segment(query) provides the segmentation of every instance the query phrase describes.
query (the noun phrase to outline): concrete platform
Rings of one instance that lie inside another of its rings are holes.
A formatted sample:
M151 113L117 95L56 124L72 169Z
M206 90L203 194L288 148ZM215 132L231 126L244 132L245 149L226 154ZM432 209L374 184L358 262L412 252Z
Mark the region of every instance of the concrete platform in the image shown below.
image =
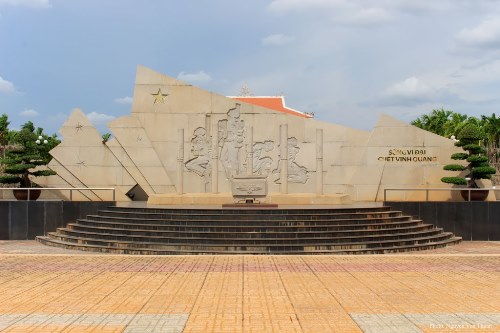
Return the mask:
M375 333L404 332L500 332L500 242L468 242L449 248L415 254L364 256L173 256L80 255L72 252L53 254L35 254L41 250L61 250L44 247L34 242L0 242L0 332L299 332L371 332ZM23 248L26 254L13 254Z
M337 194L319 195L307 193L284 194L276 193L271 193L265 198L259 199L261 203L284 205L328 205L349 204L353 202L348 194ZM153 205L217 205L228 204L236 202L230 193L220 193L216 194L208 193L191 193L182 195L172 194L155 194L150 196L148 200L148 204Z

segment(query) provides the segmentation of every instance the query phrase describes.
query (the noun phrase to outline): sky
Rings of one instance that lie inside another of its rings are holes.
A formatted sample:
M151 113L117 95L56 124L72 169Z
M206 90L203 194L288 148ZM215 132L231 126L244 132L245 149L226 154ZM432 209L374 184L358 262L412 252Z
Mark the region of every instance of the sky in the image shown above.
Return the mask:
M0 112L8 115L14 130L29 119L50 134L55 134L74 108L81 108L101 132L106 132L106 122L131 112L136 65L140 64L208 90L228 96L240 95L243 85L255 96L285 95L287 106L301 111L314 113L317 119L365 130L371 129L383 112L407 123L439 107L474 116L500 114L500 0L187 0L183 1L163 0L134 1L130 0L0 0Z

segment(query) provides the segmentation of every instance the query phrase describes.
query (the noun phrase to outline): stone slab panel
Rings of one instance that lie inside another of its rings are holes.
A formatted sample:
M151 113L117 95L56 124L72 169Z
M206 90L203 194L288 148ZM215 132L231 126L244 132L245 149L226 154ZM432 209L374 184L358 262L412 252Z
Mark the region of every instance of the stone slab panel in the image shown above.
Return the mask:
M9 202L7 201L0 201L0 239L3 240L8 240L10 236L10 211Z
M27 220L28 224L27 237L28 240L34 240L36 236L43 235L46 229L45 221L46 217L45 205L45 201L35 201L29 203L28 208L28 213Z
M24 240L28 239L28 202L24 201L10 201L10 221L9 219L10 224L9 228L10 232L9 239L16 240Z

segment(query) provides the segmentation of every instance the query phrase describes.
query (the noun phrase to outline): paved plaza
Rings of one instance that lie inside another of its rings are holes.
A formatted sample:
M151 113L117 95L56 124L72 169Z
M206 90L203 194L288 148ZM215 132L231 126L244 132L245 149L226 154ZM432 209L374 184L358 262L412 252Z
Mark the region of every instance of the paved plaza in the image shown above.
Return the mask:
M138 256L96 254L45 247L34 242L2 241L0 245L0 332L324 332L500 332L500 242L465 242L455 247L407 254L348 256Z

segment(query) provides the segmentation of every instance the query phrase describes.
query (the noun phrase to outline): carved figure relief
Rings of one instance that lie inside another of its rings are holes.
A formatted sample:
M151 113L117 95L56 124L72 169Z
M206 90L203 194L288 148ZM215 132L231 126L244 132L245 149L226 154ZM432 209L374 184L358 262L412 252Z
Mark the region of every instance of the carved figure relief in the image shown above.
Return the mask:
M288 165L288 182L293 183L306 183L309 177L308 170L304 166L300 166L295 160L298 153L300 149L297 138L292 137L287 139ZM273 171L273 173L280 173L280 159L277 166ZM274 182L280 184L280 177Z
M194 157L186 162L185 161L185 165L188 170L193 172L197 174L203 178L205 183L210 183L211 169L210 159L211 157L211 141L209 137L205 128L199 127L193 133L193 137L191 140L191 152Z
M244 122L240 117L240 104L237 103L235 108L230 109L227 113L227 119L221 120L218 122L219 142L219 147L221 148L220 157L221 162L225 170L226 176L229 179L236 175L240 174L241 166L240 151L244 144L245 135Z
M273 160L270 156L266 156L266 154L274 149L274 142L269 140L262 142L256 142L253 146L253 173L261 175L268 175L271 169L272 163L273 165Z

